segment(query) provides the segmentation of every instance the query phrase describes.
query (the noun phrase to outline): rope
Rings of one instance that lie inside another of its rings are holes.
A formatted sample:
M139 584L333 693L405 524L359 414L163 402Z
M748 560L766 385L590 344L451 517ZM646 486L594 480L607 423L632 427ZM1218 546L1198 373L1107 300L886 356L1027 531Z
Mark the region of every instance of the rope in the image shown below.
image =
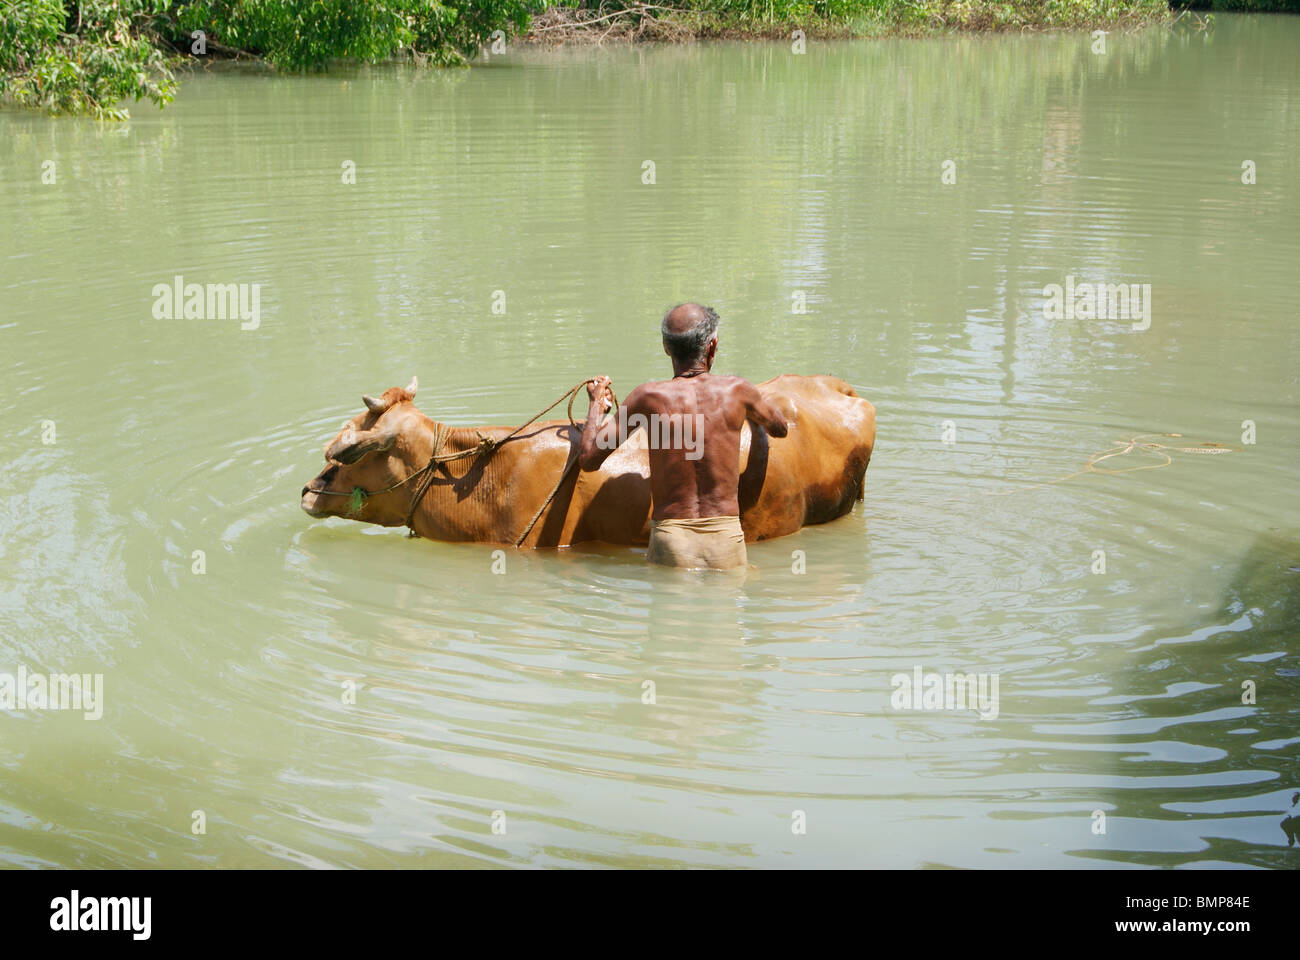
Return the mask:
M438 453L451 429L435 422L435 432L434 445L430 461L422 471L425 475L412 499L411 505L404 520L404 525L409 528L408 537L413 537L417 536L412 523L417 506L432 484L435 474L434 468L436 464L450 461L440 459Z
M1153 441L1146 438L1183 439L1182 434L1172 433L1141 434L1126 440L1117 440L1115 446L1090 455L1083 468L1063 476L1004 491L990 492L985 495L1001 496L1052 485L1089 473L1116 475L1140 470L1157 469L1171 465L1173 461L1167 451L1213 455L1240 451L1238 448L1211 441L1204 441L1199 444L1186 446L1169 445ZM1130 453L1137 449L1153 453L1163 458L1164 462L1117 469L1097 466L1104 461Z
M549 507L577 460L577 448L576 444L571 450L567 461L555 486L514 543L514 548L518 549L530 533L544 511Z
M514 543L514 548L518 549L530 533L541 516L551 504L577 461L577 455L579 447L576 443L571 447L569 456L556 484ZM580 382L568 392L567 414L571 427L576 428L576 422L573 417L573 404L580 390L594 379L588 379ZM611 386L609 390L612 400L611 410L617 409L619 402ZM532 419L535 420L561 401L557 401Z

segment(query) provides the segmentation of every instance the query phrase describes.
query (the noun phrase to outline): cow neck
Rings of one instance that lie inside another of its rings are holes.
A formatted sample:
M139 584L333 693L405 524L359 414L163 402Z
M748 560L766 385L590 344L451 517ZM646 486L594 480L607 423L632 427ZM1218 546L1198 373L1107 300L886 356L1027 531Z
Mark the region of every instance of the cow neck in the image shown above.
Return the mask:
M416 517L422 505L432 527L436 518L446 520L453 515L452 491L457 477L447 467L450 462L461 460L470 461L466 471L472 470L479 459L493 451L503 440L487 437L479 429L450 427L422 414L426 430L431 436L427 451L422 455L423 466L415 469L408 479L421 475L413 490L405 523L411 537L420 536L415 527ZM450 483L436 483L440 471Z
M477 461L518 435L552 409L568 399L567 413L570 425L576 428L572 407L577 395L586 385L595 381L589 378L580 381L541 411L503 436L490 438L477 429L450 428L422 414L433 431L432 449L424 466L399 483L405 483L420 475L418 485L413 494L404 524L408 527L410 536L418 536L414 527L414 520L421 503L434 485L433 480L440 466L452 460L474 457ZM549 506L572 467L577 461L577 448L574 447L556 485L515 542L516 548L522 544L543 512ZM471 429L478 443L449 453L439 452L447 445L467 441ZM614 409L619 407L618 399L612 388L607 386Z

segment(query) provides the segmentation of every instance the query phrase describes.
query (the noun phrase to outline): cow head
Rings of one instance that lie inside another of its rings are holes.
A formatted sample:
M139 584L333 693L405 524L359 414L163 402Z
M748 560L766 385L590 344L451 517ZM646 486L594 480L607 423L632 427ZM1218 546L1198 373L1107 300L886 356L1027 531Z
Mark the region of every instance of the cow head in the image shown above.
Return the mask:
M402 486L385 493L380 492L402 481L422 465L412 463L424 418L412 404L418 385L414 376L406 388L392 387L377 398L363 394L365 411L343 424L342 429L325 448L326 468L302 489L301 508L312 517L338 516L389 526L402 525L412 492Z

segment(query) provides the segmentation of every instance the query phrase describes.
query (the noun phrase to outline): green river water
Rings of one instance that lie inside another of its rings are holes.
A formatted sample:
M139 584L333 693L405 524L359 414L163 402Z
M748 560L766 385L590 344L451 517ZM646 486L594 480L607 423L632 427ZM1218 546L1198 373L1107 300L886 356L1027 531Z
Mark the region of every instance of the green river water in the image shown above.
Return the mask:
M0 708L0 865L109 867L724 866L1296 866L1280 824L1300 783L1300 505L1296 369L1300 244L1300 17L1220 16L1212 32L1112 32L1100 54L1086 34L811 44L803 56L780 44L509 51L467 71L426 71L395 65L292 78L241 65L194 70L164 112L138 104L126 124L0 112L0 367L5 491L0 503L0 671L103 674L103 714ZM836 373L877 406L880 431L863 502L842 520L752 547L744 580L650 568L632 547L515 554L494 574L492 547L404 539L402 532L303 515L298 491L322 466L321 449L361 397L420 376L420 409L453 425L517 424L578 379L607 372L619 393L669 373L657 336L661 311L683 298L713 304L722 316L718 370L760 380L781 373ZM891 678L916 670L997 676L998 712L895 709ZM260 284L257 323L154 315L154 285L186 282ZM1150 285L1149 318L1055 316L1043 289L1068 282ZM1126 445L1140 434L1168 447L1225 444L1217 455ZM1106 467L1130 472L1074 474L1107 449Z

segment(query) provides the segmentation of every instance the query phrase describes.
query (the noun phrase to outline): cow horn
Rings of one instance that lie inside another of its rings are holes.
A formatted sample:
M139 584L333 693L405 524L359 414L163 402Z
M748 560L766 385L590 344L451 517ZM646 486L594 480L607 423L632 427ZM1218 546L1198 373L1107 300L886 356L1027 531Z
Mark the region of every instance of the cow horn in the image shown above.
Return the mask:
M381 414L388 409L388 405L384 400L374 398L368 395L363 395L363 401L365 405L372 413Z
M412 399L415 396L418 388L418 381L417 377L413 375L409 383L405 389L405 391Z

